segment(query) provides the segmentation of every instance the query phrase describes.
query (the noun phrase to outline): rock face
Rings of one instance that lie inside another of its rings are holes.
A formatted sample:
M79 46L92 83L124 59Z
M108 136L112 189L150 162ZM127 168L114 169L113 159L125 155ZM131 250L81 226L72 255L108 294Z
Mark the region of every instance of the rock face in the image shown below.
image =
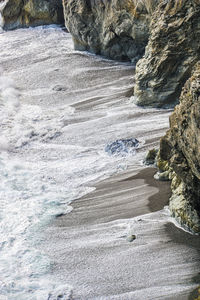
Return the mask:
M200 58L200 0L161 0L163 1L154 0L64 0L65 23L74 38L75 49L80 50L87 50L108 57L119 60L127 60L135 62L144 54L145 45L147 45L144 57L137 63L136 70L136 81L134 92L136 99L138 105L145 105L159 107L173 105L177 102L184 84L191 74L193 67Z
M158 0L147 1L152 4L150 6L145 5L146 1L126 0L63 0L64 7L65 21L67 29L71 32L74 40L75 49L80 50L87 50L92 52L98 54L118 60L126 61L130 60L135 61L142 56L149 37L149 25L151 18L151 14Z
M142 105L146 105L158 107L165 106L177 102L184 84L190 76L193 67L200 57L200 0L184 0L178 1L170 0L168 1L163 1L153 15L150 27L150 38L146 48L144 57L137 63L136 70L136 83L134 92L137 97L137 104Z
M6 30L14 29L22 27L35 26L42 25L46 25L54 23L55 24L63 24L64 22L63 9L62 4L62 0L5 0L3 6L3 1L1 1L2 5L1 13L4 21L4 26L2 27Z
M193 231L200 233L200 138L200 62L198 62L191 77L186 83L182 91L180 99L180 104L176 106L175 110L170 118L170 128L165 136L161 139L160 146L160 156L164 170L169 169L171 174L172 184L172 196L170 200L170 209L172 213L178 220L181 224L185 225Z

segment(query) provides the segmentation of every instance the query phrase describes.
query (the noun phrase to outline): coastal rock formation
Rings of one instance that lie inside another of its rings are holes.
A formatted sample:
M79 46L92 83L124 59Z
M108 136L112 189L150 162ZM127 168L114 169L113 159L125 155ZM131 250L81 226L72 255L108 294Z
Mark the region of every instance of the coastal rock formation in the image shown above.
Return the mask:
M144 1L128 0L63 0L65 20L66 26L72 35L74 41L75 49L80 50L87 50L96 54L100 54L107 57L118 60L131 61L135 62L144 54L144 50L149 38L149 26L151 18L151 14L159 0ZM144 3L149 2L149 6Z
M146 105L158 107L167 106L178 101L183 85L190 76L193 67L200 57L200 0L184 0L178 1L170 0L168 1L163 1L153 15L150 27L150 38L146 48L144 57L137 63L136 70L136 82L134 90L134 93L137 98L137 104L142 105Z
M182 87L191 74L193 67L200 57L200 4L199 0L171 0L167 1L149 0L109 0L63 0L66 26L71 33L74 39L75 49L80 50L87 50L114 59L136 62L143 56L146 45L145 56L137 63L136 70L136 83L134 88L137 104L158 107L173 105L178 102Z
M22 27L35 26L41 25L56 24L63 24L64 22L62 0L6 0L1 2L1 14L3 18L4 23L3 28L6 30L14 29Z
M181 94L180 100L180 104L176 106L175 110L170 118L170 128L165 136L161 139L160 146L160 160L158 160L158 166L164 171L168 169L170 172L170 177L172 180L171 189L172 187L172 196L170 200L170 209L173 215L181 224L185 225L193 231L200 233L200 139L199 141L200 133L200 62L198 62L190 79L186 82Z

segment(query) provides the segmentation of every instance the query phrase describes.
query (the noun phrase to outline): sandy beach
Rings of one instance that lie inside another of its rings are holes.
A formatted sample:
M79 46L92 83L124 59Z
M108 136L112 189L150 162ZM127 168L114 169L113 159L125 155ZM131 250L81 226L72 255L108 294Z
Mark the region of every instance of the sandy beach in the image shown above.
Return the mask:
M96 185L96 190L93 192L77 200L72 203L73 208L73 212L66 216L59 216L56 221L56 226L62 226L67 227L91 225L109 222L121 219L131 218L159 210L163 209L166 204L167 206L170 193L169 183L164 182L160 182L154 179L153 176L156 172L155 168L142 168L135 171L129 171L121 173L103 181Z
M174 225L166 211L161 209L168 203L170 192L169 183L156 181L153 176L156 170L152 168L142 168L135 171L129 170L105 180L97 185L95 191L73 202L73 211L69 214L58 217L45 233L45 246L55 262L53 273L60 277L62 281L71 282L73 286L73 294L72 299L117 299L124 300L129 299L134 300L151 299L186 300L194 289L198 285L191 275L195 273L198 275L200 264L199 254L200 248L200 237L193 236ZM132 234L136 235L136 240L130 242L126 239Z
M159 140L167 130L170 110L146 108L136 106L130 92L134 84L134 66L130 64L115 62L93 55L74 51L71 36L58 28L46 28L24 29L8 32L1 34L1 66L4 71L4 80L10 89L20 96L16 109L10 110L9 102L3 101L1 134L6 137L10 150L6 153L1 154L1 173L2 221L1 241L6 245L1 250L0 271L4 276L0 290L0 296L8 295L8 300L53 300L57 299L90 300L153 300L157 299L176 300L186 300L199 283L200 252L200 238L189 234L174 225L167 210L162 208L167 205L170 193L169 183L154 180L155 169L143 166L142 162L148 149L158 147ZM117 140L135 138L139 141L139 147L133 155L111 156L105 151L105 146ZM132 234L137 238L131 242L127 241Z

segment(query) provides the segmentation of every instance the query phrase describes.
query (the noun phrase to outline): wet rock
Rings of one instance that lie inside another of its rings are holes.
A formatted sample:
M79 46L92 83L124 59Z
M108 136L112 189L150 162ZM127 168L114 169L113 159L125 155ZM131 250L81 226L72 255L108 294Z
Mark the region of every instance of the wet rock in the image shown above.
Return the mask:
M4 24L3 28L6 30L14 29L24 27L43 25L54 24L63 24L64 22L63 11L62 0L7 0L6 4L2 9L2 13Z
M158 149L153 148L155 149L150 149L146 156L144 160L144 164L149 165L155 164L156 157L158 152Z
M159 1L157 0L152 0L150 6L146 5L145 1L127 0L75 0L63 0L64 6L65 22L66 26L72 35L74 41L75 49L82 50L87 50L113 59L125 61L132 61L134 62L142 56L149 37L149 26L152 12Z
M159 173L161 172L157 172L154 176L154 178L160 181L168 181L170 180L169 176L170 177L169 173L170 174L169 170L167 171Z
M134 138L129 138L131 139L124 139L116 140L116 141L112 143L107 145L105 148L105 150L108 154L113 155L124 155L128 154L135 153L135 149L139 146L139 142L138 140Z
M170 118L170 128L165 136L160 140L160 165L162 160L166 170L170 168L170 174L172 181L171 187L172 189L172 198L171 196L169 207L174 217L183 225L187 227L194 232L200 233L200 138L200 75L200 61L196 65L191 77L186 83L181 94L180 100L180 104L176 106L175 110Z
M167 1L162 1L153 15L150 27L150 38L146 48L144 57L136 64L136 83L134 89L134 93L137 98L137 104L157 107L173 105L178 102L182 87L190 76L194 66L200 58L200 2L197 0L186 0L178 1L171 0Z

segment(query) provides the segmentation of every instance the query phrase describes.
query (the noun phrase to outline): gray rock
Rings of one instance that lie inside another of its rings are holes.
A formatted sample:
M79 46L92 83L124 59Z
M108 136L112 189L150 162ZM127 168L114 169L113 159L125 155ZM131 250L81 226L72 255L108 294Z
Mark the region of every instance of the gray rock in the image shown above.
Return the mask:
M137 104L157 107L173 105L178 102L182 87L191 74L193 67L200 57L200 2L198 1L185 0L179 1L170 0L168 1L162 1L153 15L150 27L150 38L146 48L144 57L136 64L136 83L134 89L134 93L137 98Z
M143 55L145 47L148 41L149 35L149 26L151 18L151 13L145 5L144 1L116 0L64 0L64 8L65 22L66 26L71 33L74 41L75 49L82 50L87 50L113 59L125 61L134 61ZM151 0L152 5L156 5L157 0Z
M105 147L105 150L108 154L113 155L121 155L135 153L135 149L139 146L139 142L137 139L133 138L128 138L130 139L124 139L116 140L116 141L109 144Z
M174 217L183 225L187 227L194 232L200 233L200 139L199 141L200 133L200 61L195 67L195 69L190 79L186 83L180 97L180 104L176 108L170 118L170 128L165 136L161 139L160 146L160 158L166 161L171 170L171 176L172 182L171 186L172 190L172 195L169 207Z
M23 27L43 25L54 24L64 24L64 16L63 11L62 0L8 0L6 4L2 9L1 13L3 17L4 23L4 29L7 30L19 28Z
M153 148L155 149L150 149L147 154L144 160L144 164L149 165L151 165L155 163L156 158L158 151L158 149L157 149Z

